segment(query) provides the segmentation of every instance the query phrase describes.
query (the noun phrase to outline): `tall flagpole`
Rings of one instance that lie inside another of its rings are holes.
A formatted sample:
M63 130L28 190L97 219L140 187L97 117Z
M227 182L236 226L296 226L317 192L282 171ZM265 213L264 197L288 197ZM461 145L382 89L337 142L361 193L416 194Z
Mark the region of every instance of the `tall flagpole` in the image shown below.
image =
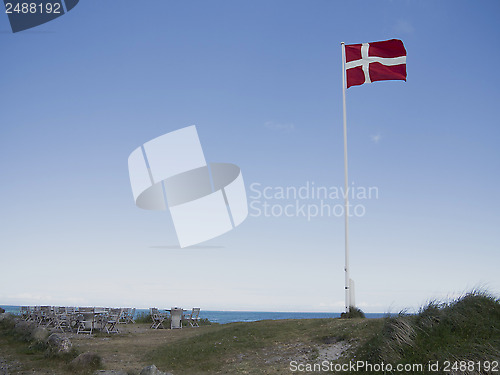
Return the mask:
M343 41L341 44L342 52L342 78L343 110L343 124L344 146L344 165L345 187L344 193L345 197L345 208L344 212L345 218L345 311L349 313L350 307L350 284L349 261L349 204L348 197L349 193L348 178L348 169L347 146L347 136L346 113L346 76L345 65L345 45Z

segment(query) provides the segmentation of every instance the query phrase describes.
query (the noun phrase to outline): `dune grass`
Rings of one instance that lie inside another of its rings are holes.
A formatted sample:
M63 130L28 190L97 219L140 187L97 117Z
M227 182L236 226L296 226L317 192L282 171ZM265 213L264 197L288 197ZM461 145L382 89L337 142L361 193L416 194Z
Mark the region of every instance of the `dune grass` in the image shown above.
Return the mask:
M358 350L358 358L373 363L411 364L416 363L426 364L439 362L442 366L447 360L452 363L460 363L500 361L500 299L481 291L474 291L447 303L433 301L422 307L417 314L411 315L402 313L395 317L387 318L380 332ZM471 373L490 373L484 370L480 372L468 372ZM454 373L460 373L459 369Z

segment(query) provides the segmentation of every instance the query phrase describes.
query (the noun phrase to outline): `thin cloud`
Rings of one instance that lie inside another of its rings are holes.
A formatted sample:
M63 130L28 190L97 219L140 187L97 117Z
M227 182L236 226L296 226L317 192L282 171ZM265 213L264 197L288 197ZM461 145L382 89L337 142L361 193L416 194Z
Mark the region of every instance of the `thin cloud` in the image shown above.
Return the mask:
M409 21L400 19L401 20L398 20L394 27L394 30L396 34L410 34L414 33L415 30L413 26Z
M377 135L371 135L370 137L373 143L378 144L382 138L383 137L379 134L375 134Z
M289 132L293 132L295 129L295 125L292 123L280 123L272 121L267 121L264 125L266 128L274 131Z

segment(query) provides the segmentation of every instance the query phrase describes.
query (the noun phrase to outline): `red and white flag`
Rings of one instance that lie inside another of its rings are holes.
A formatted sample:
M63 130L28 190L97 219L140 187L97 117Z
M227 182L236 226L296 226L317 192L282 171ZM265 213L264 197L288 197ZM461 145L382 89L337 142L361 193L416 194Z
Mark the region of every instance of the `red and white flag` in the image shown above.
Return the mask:
M406 81L406 51L402 41L397 39L369 43L345 45L345 65L347 81L347 88L365 83L384 80L402 80Z

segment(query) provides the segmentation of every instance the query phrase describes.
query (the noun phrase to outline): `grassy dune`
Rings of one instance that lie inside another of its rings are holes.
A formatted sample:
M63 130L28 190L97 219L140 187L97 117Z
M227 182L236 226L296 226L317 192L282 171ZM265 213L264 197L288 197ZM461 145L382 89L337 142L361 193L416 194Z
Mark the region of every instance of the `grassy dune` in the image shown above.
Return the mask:
M249 323L234 323L216 327L197 336L160 346L147 354L147 358L159 367L178 371L179 374L190 373L215 373L219 372L256 374L263 373L290 373L290 361L313 362L322 358L322 353L332 346L348 346L344 353L348 357L354 353L348 348L356 348L381 329L383 323L381 319L368 320L364 319L343 320L337 319L312 319L310 320L296 320L264 321ZM339 361L345 361L344 357Z
M396 364L429 363L439 363L444 366L445 362L450 362L449 373L494 374L500 374L500 326L500 300L495 297L484 292L472 292L449 303L431 302L420 310L416 315L401 314L396 317L386 318L382 329L362 346L358 350L358 358L374 363L379 363L383 362ZM498 366L488 366L494 361L498 362ZM437 373L432 370L427 373ZM486 366L491 367L488 372ZM483 369L479 370L481 364ZM458 365L453 369L454 364Z

